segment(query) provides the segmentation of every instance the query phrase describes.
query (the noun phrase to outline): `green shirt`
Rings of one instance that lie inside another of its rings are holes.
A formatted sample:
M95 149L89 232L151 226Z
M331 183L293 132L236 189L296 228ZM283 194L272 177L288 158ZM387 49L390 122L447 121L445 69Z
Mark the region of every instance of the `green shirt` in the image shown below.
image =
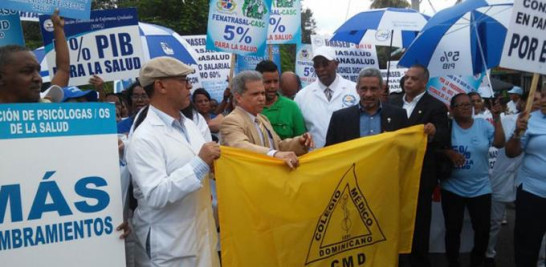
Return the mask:
M279 136L282 139L290 138L301 135L306 132L305 123L301 112L299 108L295 102L283 96L281 96L277 93L278 98L276 102L269 107L264 107L262 114L266 116L270 121L275 131Z

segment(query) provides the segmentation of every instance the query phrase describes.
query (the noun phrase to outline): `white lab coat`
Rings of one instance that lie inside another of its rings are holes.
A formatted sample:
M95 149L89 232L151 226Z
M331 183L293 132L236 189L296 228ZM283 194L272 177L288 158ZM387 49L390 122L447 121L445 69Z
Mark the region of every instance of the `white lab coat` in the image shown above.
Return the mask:
M324 147L326 135L330 120L333 112L343 108L349 107L357 104L360 99L357 93L355 83L342 77L336 73L336 78L332 84L328 87L333 90L332 100L329 103L324 93L326 86L321 83L319 79L305 87L297 93L294 100L298 105L303 115L307 129L313 137L316 148Z
M508 158L505 153L505 148L498 149L497 156L493 165L490 176L492 191L492 200L502 202L511 202L515 201L517 188L516 183L516 175L523 158L523 153L515 158ZM510 140L511 135L514 131L518 114L510 114L500 117L505 135L506 141Z
M217 240L215 223L212 214L211 195L209 186L208 175L202 181L197 177L189 163L196 157L205 140L196 125L187 118L184 122L190 142L188 143L181 133L164 123L151 108L145 120L133 133L126 153L128 166L133 179L134 195L138 202L138 206L135 212L133 222L139 248L136 257L136 266L207 266L219 266L219 261L216 249ZM151 260L146 256L146 247L148 241Z

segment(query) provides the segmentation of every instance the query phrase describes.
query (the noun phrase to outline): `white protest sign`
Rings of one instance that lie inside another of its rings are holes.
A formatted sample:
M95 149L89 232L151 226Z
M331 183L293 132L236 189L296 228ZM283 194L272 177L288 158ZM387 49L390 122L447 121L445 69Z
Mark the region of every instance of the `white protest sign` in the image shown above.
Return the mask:
M113 10L99 10L91 12L91 20L76 20L66 19L64 27L70 54L70 76L69 85L83 85L88 84L89 78L96 74L106 81L112 81L122 79L138 77L140 68L143 64L142 58L143 54L139 32L136 9L117 9ZM46 56L50 75L56 72L56 66L53 29L51 19L46 15L41 15L40 22Z
M504 44L501 60L499 65L507 68L536 73L546 74L546 36L545 32L546 26L546 0L521 0L514 1L512 13L508 30Z
M407 68L397 68L393 69L382 69L380 70L383 78L383 81L386 85L387 81L387 72L389 73L388 78L389 93L395 93L402 92L402 88L400 86L400 81L407 71Z
M216 0L210 0L207 33L207 49L212 50L238 54L245 56L249 55L258 56L262 56L265 54L267 34L269 26L269 17L271 13L271 0L232 0L228 1Z
M402 87L401 89L400 82L401 80L404 76L408 69L408 68L399 67L398 64L399 61L388 61L387 64L388 69L382 69L380 70L385 84L386 82L387 84L387 77L388 75L388 79L389 93L397 93L402 92ZM387 76L387 71L389 72L388 74Z
M457 94L462 93L468 93L477 91L485 75L485 74L469 75L451 75L436 77L431 78L427 84L427 89L429 94L441 101L449 107L451 98Z
M323 46L330 46L336 51L336 59L339 63L337 70L337 73L345 78L355 82L361 69L369 67L378 68L378 61L375 46L370 44L358 44L336 41L330 41L332 35L312 35L311 37L313 49Z
M267 37L267 44L297 44L301 42L301 0L273 0L272 11L269 20L269 25Z
M39 15L41 15L42 14L31 12L19 11L19 13L21 21L27 21L38 22L39 20Z
M107 266L125 266L124 240L118 238L120 234L115 228L123 222L118 149L114 105L109 103L63 103L61 104L8 104L0 105L0 190L0 257L2 266L73 266L84 267Z
M198 60L197 61L201 85L208 91L212 98L221 101L223 96L224 91L228 85L227 81L229 76L231 59L231 54L209 50L206 49L206 35L193 35L191 36L182 36L192 48L194 48L198 56Z
M317 79L316 75L314 71L312 57L312 46L309 44L301 44L297 46L297 49L295 67L295 72L300 78L303 87L304 87L312 83Z

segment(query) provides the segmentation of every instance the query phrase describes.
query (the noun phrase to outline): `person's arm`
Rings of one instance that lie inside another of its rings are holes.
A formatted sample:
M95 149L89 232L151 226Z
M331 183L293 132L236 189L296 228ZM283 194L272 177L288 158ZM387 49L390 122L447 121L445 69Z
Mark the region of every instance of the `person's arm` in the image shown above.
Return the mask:
M99 100L100 102L104 102L106 95L104 88L104 82L102 78L97 75L93 75L89 80L89 84L93 85L94 89L99 93Z
M145 201L148 206L155 208L162 208L169 204L180 200L202 187L201 180L206 178L212 161L219 156L220 152L219 147L212 142L204 144L201 148L200 152L185 164L168 174L164 156L160 147L155 142L159 141L154 138L132 138L131 143L127 151L127 165L131 173L134 182L142 192Z
M494 122L494 137L492 145L497 148L503 148L505 144L505 135L500 116L500 113L502 108L499 101L495 101L497 102L491 107L491 111Z
M520 113L516 122L516 128L514 132L506 144L505 149L506 156L510 158L516 157L520 155L523 151L521 143L521 137L520 133L524 132L527 128L527 123L528 121L527 116L527 112L523 112L521 113Z
M52 79L51 80L51 84L57 85L61 87L67 86L69 81L70 75L70 58L68 46L65 35L64 30L64 20L59 15L59 11L57 8L51 18L54 26L54 32L56 59L56 66L57 70Z
M455 151L452 149L445 149L441 150L454 165L454 166L459 167L463 166L465 164L466 160L463 154L460 153Z
M242 122L238 122L234 117L228 116L224 118L224 119L220 127L220 131L222 144L227 146L239 148L251 151L257 153L266 155L270 150L270 148L258 145L251 142L249 138L245 133L242 125Z
M231 94L230 89L229 87L224 90L223 97L222 101L219 103L215 111L213 112L216 114L222 114L226 108L229 108L229 101Z
M224 115L222 114L218 114L216 117L208 121L208 126L211 132L215 133L219 132L220 128L220 124L221 125L224 118Z

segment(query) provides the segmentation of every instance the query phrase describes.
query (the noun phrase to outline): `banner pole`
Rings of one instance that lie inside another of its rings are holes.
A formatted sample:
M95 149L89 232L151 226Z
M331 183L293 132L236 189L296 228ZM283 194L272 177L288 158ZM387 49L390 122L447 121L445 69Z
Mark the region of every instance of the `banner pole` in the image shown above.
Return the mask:
M526 120L528 120L530 115L531 110L534 100L534 96L536 92L537 87L539 78L540 77L538 73L534 73L532 78L531 87L528 96L524 112L526 114L522 117ZM517 135L521 137L524 134L525 130L523 130L518 133L519 134Z
M234 53L232 53L231 56L230 70L228 80L229 86L231 89L231 82L234 75L234 70L236 62L236 57L238 56Z

